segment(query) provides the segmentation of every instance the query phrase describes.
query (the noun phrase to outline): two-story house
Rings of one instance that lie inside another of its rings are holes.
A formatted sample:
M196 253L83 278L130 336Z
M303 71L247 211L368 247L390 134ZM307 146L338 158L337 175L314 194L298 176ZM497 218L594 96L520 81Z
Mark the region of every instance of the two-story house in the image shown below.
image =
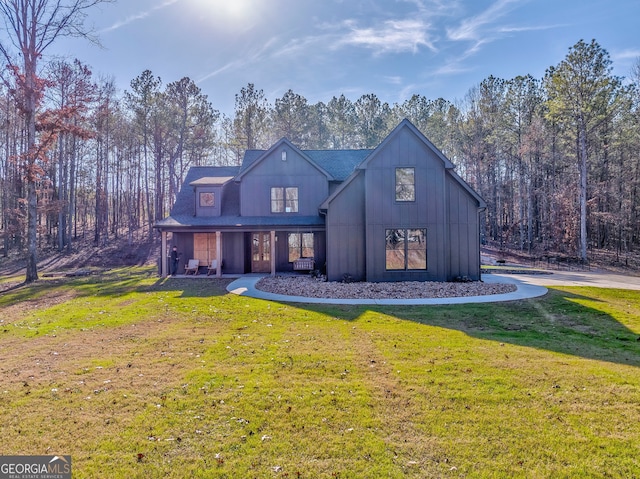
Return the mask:
M241 167L194 167L190 169L169 217L154 225L162 234L162 258L166 258L171 245L177 245L183 258L178 271L183 271L187 259L199 259L202 268L217 259L217 274L274 273L314 268L325 272L330 281L339 281L348 275L352 280L381 281L447 281L459 277L480 280L480 260L479 215L486 205L476 192L455 173L453 164L408 120L403 120L378 147L372 150L301 150L285 139L276 142L269 150L247 150ZM161 275L169 273L167 262L162 260Z

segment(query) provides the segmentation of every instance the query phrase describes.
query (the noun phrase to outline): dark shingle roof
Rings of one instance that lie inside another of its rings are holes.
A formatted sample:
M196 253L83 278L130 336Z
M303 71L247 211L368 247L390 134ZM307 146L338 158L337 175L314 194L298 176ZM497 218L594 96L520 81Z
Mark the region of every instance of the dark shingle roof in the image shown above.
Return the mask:
M240 225L248 227L257 226L324 226L324 218L319 216L304 217L300 216L292 216L240 217L239 193L240 187L238 183L231 181L226 181L231 177L236 177L249 168L261 157L265 154L268 150L246 150L242 166L226 167L194 167L190 168L172 209L169 217L157 222L156 226L161 228L174 227L204 227L221 226L233 227ZM327 172L337 181L344 181L369 155L374 150L366 150L301 150L305 155L321 169ZM206 184L224 184L224 189L221 215L217 217L195 217L194 185L202 183L203 179Z
M244 172L247 169L259 158L268 150L246 150L243 159L242 164L240 168L240 173Z
M171 216L190 215L194 215L194 192L193 187L189 186L192 182L204 177L235 177L239 171L239 167L202 167L191 167L188 172L181 189L176 198L176 201L171 211Z
M348 176L352 174L355 170L373 150L364 149L360 150L304 150L303 152L310 158L320 167L332 175L338 181L344 181Z
M359 150L301 150L303 154L307 155L316 165L331 175L337 181L344 181L364 160L373 150L367 149ZM268 150L246 150L240 171L243 172L253 165Z

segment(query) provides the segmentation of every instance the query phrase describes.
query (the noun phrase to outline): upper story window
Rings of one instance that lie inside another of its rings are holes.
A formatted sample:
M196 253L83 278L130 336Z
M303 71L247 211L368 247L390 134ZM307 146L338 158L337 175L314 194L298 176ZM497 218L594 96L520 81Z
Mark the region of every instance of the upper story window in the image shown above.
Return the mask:
M214 207L215 205L215 194L212 192L200 192L199 195L199 206L202 207Z
M298 187L271 187L271 213L298 213Z
M395 169L395 177L396 201L401 202L411 202L415 201L415 168L411 167L401 167Z

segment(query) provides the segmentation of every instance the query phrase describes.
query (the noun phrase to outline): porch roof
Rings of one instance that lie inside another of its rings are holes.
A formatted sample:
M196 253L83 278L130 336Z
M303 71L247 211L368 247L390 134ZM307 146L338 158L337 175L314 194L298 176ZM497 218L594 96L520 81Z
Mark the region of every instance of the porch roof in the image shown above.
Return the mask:
M285 217L271 216L245 217L239 216L199 217L191 215L173 215L155 223L155 227L162 230L183 229L189 229L193 228L213 230L217 228L229 230L240 230L244 228L254 230L260 227L282 229L298 229L308 227L316 229L325 226L324 218L320 216L289 216Z

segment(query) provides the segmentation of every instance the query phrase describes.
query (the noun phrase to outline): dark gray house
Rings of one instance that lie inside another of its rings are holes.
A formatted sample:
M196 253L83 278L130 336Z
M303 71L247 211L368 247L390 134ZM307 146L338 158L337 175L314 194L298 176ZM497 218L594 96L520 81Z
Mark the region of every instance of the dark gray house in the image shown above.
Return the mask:
M162 234L162 257L166 258L171 246L177 245L182 257L178 272L184 272L188 259L198 259L202 272L212 272L211 263L215 260L215 274L272 273L314 269L325 270L329 280L342 280L346 274L354 280L379 281L447 281L462 276L480 280L479 212L486 206L478 194L453 171L454 166L432 143L407 120L403 120L378 147L372 150L300 150L284 138L267 150L248 150L240 167L191 167L169 217L154 225ZM167 261L162 261L161 275L169 274Z

